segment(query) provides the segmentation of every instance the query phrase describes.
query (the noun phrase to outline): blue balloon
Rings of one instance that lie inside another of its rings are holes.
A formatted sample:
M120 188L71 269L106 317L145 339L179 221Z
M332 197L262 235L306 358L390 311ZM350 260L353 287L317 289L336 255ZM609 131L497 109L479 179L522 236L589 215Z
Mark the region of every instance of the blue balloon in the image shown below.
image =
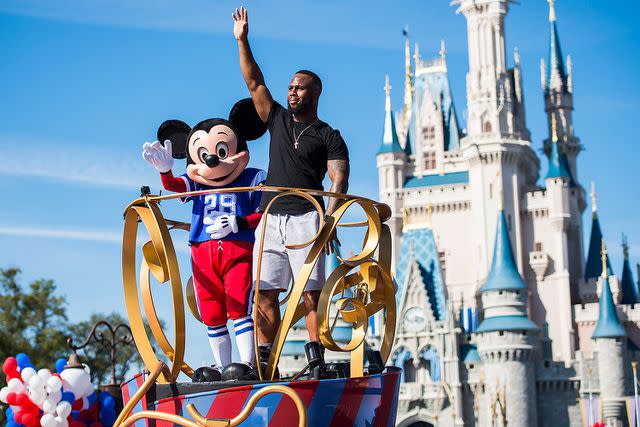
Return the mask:
M13 411L11 407L8 407L5 412L6 417L8 421L12 421L14 419L14 415Z
M111 408L102 407L100 411L100 415L99 418L101 423L106 427L111 427L114 423L117 417L116 416L115 409Z
M15 357L19 367L22 371L25 367L32 366L29 357L24 353L19 353Z
M80 411L76 410L72 410L71 413L72 418L78 420L76 419L80 419Z
M95 390L92 394L87 397L89 407L93 406L93 405L96 400L97 396Z
M115 407L115 401L113 397L109 394L107 393L106 392L107 396L101 403L102 403L103 407L110 409L114 409Z
M57 372L57 373L61 373L64 369L64 368L67 364L67 360L63 358L59 358L55 363L55 368Z
M66 391L62 393L61 401L66 401L70 403L71 405L76 399L74 393L69 391Z
M21 427L22 425L12 420L8 421L5 427Z
M104 400L111 395L107 392L101 391L98 396L98 399L102 407L104 404Z

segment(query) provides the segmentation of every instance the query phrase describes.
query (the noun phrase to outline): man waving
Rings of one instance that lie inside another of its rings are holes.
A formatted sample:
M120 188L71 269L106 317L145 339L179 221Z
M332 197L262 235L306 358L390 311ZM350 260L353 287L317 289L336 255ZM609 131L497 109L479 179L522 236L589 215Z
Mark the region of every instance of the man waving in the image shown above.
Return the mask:
M293 75L288 87L287 109L275 101L265 83L263 75L251 52L248 40L248 11L242 7L232 14L234 25L234 34L238 44L240 67L259 116L267 125L270 132L269 165L265 185L323 190L322 182L327 172L332 183L330 191L345 194L348 188L349 166L348 148L339 132L318 118L318 104L322 89L322 82L318 75L308 70L300 70ZM261 221L256 232L257 237L266 223L258 307L258 336L262 355L268 355L280 323L279 294L287 289L289 284L302 267L311 247L300 249L286 249L284 243L300 243L310 240L316 233L321 219L311 203L299 197L290 196L278 199ZM305 347L308 354L318 354L320 350L316 313L320 291L324 284L324 256L320 256L315 266L303 294L310 342ZM263 211L276 194L264 191L260 206ZM330 198L326 211L327 216L333 213L340 203L339 199ZM339 241L334 237L325 250L329 253L334 250ZM322 197L316 197L320 205L324 208Z

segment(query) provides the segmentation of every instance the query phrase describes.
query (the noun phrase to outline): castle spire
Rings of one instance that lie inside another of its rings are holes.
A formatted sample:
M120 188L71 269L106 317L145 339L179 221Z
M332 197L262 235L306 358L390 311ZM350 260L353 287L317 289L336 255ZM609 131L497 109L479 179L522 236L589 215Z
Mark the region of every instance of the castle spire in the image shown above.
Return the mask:
M595 186L592 182L591 198L592 200L592 208L593 214L591 232L585 268L585 280L596 279L602 275L601 252L601 241L603 241L603 236L597 212ZM611 273L612 269L607 257L607 274Z
M599 305L599 316L597 324L593 334L591 338L613 338L626 337L627 333L618 318L615 305L609 283L609 276L607 267L609 263L604 241L602 238L601 243L602 273L602 288Z
M384 88L385 92L385 117L382 142L378 154L396 152L402 152L402 148L399 143L395 124L395 120L391 105L391 88L388 75L385 75L385 84Z
M515 290L528 289L518 272L510 241L504 211L500 205L497 220L493 259L491 269L484 284L480 290L482 292L506 290Z
M567 80L567 76L563 60L558 33L556 21L555 4L555 0L549 0L549 4L550 8L549 12L550 32L550 38L548 68L546 88L547 91L554 90L560 92L568 92Z
M624 259L623 264L622 275L620 283L621 296L620 300L620 304L635 304L640 302L640 297L637 285L634 281L629 261L629 248L626 236L623 233L622 238L622 246Z
M413 90L411 66L411 55L409 39L408 34L408 29L406 26L403 32L405 39L405 76L404 99L403 115L406 122L408 120L411 113L412 104L413 96Z

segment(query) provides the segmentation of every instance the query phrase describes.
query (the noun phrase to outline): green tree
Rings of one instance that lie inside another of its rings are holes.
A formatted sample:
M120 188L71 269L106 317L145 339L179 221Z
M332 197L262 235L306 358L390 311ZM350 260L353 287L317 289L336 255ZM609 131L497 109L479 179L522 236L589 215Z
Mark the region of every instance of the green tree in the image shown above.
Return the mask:
M39 279L30 284L26 292L18 281L20 270L16 268L0 270L0 324L5 325L0 331L0 357L2 361L7 357L23 352L30 356L31 362L37 367L52 367L56 359L68 355L65 339L67 326L66 305L66 298L62 296L56 296L56 284L51 280Z
M111 347L106 343L112 340L112 335L107 325L101 325L96 328L94 335L89 344L78 352L82 362L87 364L91 368L92 380L93 384L107 384L112 382ZM142 369L141 362L131 336L127 329L120 327L115 333L115 377L118 384L124 380L133 368ZM107 322L114 328L121 324L128 325L127 319L115 312L110 314L92 314L90 319L70 326L69 331L73 340L73 344L77 346L81 345L91 332L93 325L102 320ZM102 337L106 340L102 343L95 340Z

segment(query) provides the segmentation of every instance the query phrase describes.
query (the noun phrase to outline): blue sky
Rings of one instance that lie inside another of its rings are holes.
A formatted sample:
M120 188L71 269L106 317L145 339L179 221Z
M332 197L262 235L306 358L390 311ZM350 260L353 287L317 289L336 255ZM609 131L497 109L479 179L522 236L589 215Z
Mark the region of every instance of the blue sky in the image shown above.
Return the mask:
M120 273L120 243L123 207L137 196L141 184L160 189L157 173L140 158L141 143L154 138L156 128L164 119L179 118L191 124L207 117L225 116L235 100L248 95L237 64L236 44L231 31L231 3L207 0L97 0L89 2L74 0L3 0L0 4L0 117L0 192L0 267L21 266L25 282L40 277L54 278L68 299L71 320L83 320L92 312L124 311ZM341 131L349 145L354 162L350 192L377 198L375 153L380 143L384 110L384 74L390 73L394 108L401 108L403 76L403 27L408 24L412 43L418 41L423 58L436 55L441 37L446 40L451 85L461 120L465 109L464 77L467 70L466 22L446 0L368 1L285 1L248 1L252 47L274 96L283 103L290 75L297 69L308 68L320 73L325 85L319 116ZM621 271L620 233L628 233L633 263L640 259L640 233L636 212L640 210L636 140L639 87L634 79L640 66L639 37L634 29L640 6L633 2L623 5L583 0L557 0L556 5L563 54L571 53L574 64L575 129L586 149L579 157L579 179L586 188L592 180L597 184L600 216L616 273ZM506 25L510 64L514 47L519 47L524 76L527 117L534 149L539 150L546 126L539 80L539 62L548 50L547 2L543 0L527 0L512 6ZM265 139L250 144L253 166L267 168ZM171 217L188 218L188 208L170 207ZM583 219L588 233L591 215L588 209ZM347 251L356 241L345 241Z

